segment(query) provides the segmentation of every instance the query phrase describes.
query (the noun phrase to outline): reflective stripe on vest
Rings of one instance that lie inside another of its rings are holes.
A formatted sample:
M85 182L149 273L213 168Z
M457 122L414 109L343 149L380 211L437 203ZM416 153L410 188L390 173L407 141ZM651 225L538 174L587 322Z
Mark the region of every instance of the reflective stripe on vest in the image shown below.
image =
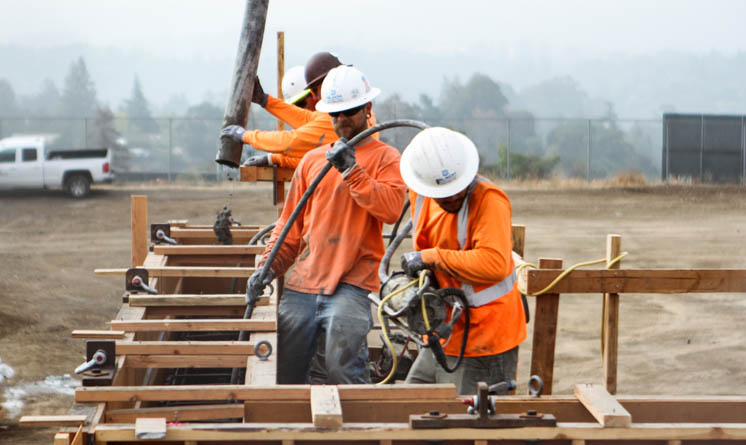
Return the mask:
M461 283L461 288L464 292L470 307L479 307L495 301L510 292L513 288L517 280L514 266L511 274L501 281L493 285L478 292L475 292L472 285L465 283ZM477 176L470 186L463 204L457 215L458 222L457 233L457 240L459 245L459 249L464 250L468 230L469 204L471 193L478 182L487 180ZM423 196L417 195L414 212L414 226L416 229L424 201Z

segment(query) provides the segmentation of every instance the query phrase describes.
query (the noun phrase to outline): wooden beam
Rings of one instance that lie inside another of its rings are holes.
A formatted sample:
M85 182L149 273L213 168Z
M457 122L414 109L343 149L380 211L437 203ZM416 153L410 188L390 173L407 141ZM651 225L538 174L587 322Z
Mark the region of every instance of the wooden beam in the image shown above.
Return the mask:
M72 330L72 338L89 339L122 339L125 335L125 331L99 330Z
M170 385L160 386L79 387L75 391L75 402L116 402L141 400L146 401L182 401L205 400L292 400L310 401L310 385L273 385L261 386L239 385ZM426 400L442 400L446 398L456 399L456 389L454 384L402 384L383 387L372 385L340 385L338 389L341 401L352 400L409 400L413 399Z
M153 251L155 254L180 256L183 255L254 255L261 254L265 251L265 246L233 245L155 245Z
M165 418L137 418L135 424L135 435L137 439L161 439L165 437L167 429Z
M247 356L227 355L127 355L126 367L131 368L151 369L172 368L233 368L245 366Z
M135 294L129 294L128 299L129 305L134 307L173 306L246 306L245 294L187 294L165 295ZM256 306L264 306L269 304L269 297L261 297Z
M141 195L132 195L131 200L131 267L138 267L143 264L148 252L148 236L149 234L147 222L147 196Z
M574 387L574 394L603 427L628 428L632 422L630 413L601 385L589 384L576 384Z
M620 298L618 293L605 293L603 296L604 300L603 307L603 319L602 324L603 328L602 337L603 370L606 389L610 394L616 394L617 390L617 372ZM606 260L607 266L614 259L621 254L621 236L617 235L607 235ZM609 268L613 270L619 269L621 260Z
M116 354L148 355L244 355L242 356L253 354L254 350L254 343L250 342L228 341L121 341L116 343Z
M177 422L200 421L222 419L239 418L243 418L244 407L240 404L230 403L232 404L198 405L194 405L129 409L109 410L106 414L106 423L134 423L137 418L156 417L162 417L171 422Z
M261 341L266 341L275 348L266 360L262 360L255 355L248 357L245 363L240 366L246 367L244 383L247 385L273 385L277 383L277 347L278 345L276 332L258 333L250 333L250 340L255 344ZM274 320L276 316L276 310L275 306L276 296L276 286L275 291L269 298L269 305L255 308L251 319L258 320Z
M70 438L70 433L60 432L55 434L54 439L53 445L69 445L71 437Z
M328 385L312 385L310 395L312 422L316 427L325 428L333 427L334 428L341 427L343 424L341 403L339 393L336 386Z
M276 331L276 320L212 319L181 319L177 320L165 319L159 320L111 320L112 329L122 330L128 332L176 331L250 331L254 332L259 331Z
M87 415L33 415L29 416L22 416L18 424L25 427L29 426L38 427L61 426L72 426L76 427L83 424L87 420Z
M632 269L610 270L579 270L570 273L550 291L558 293L675 293L746 293L746 269ZM525 283L527 292L531 294L542 290L564 271L560 270L548 270L540 269L525 269L519 278Z
M243 182L273 181L274 179L273 167L244 166L243 164L240 168L240 181ZM284 168L277 168L277 181L290 182L293 176L294 169Z
M171 228L171 237L177 240L184 239L191 239L195 238L202 239L217 239L217 238L212 228ZM252 228L247 228L240 226L232 226L230 229L234 242L248 242L260 230Z
M179 267L173 266L163 266L159 267L155 266L153 267L145 267L148 271L151 278L166 277L198 277L221 278L249 278L257 268L252 267L216 267L194 266ZM107 276L124 275L127 269L95 269L94 274L101 276Z
M174 425L168 428L165 440L172 441L274 441L289 440L326 442L337 441L373 441L386 440L423 442L421 441L468 440L512 440L516 441L535 440L612 440L617 441L640 440L746 440L746 424L710 424L692 423L670 424L634 424L629 428L601 428L595 423L561 423L556 427L535 427L492 429L488 428L412 430L407 423L386 423L382 424L366 423L344 424L340 429L320 429L309 423L301 424L267 423L260 425L245 423L213 423ZM133 424L105 424L97 426L95 440L103 442L126 442L135 440Z
M543 394L552 395L553 377L553 371L557 330L559 303L559 293L549 293L537 296L533 321L534 325L533 332L533 344L531 354L531 360L530 375L537 375L543 380L544 386ZM562 259L540 259L539 266L543 269L562 269Z

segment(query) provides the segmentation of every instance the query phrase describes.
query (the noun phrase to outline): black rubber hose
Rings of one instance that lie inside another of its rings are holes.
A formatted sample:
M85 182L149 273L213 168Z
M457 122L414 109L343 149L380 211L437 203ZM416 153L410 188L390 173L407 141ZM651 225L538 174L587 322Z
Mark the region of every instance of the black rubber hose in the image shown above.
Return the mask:
M405 199L405 203L403 207L402 211L397 221L393 227L391 233L390 232L389 247L393 242L397 235L400 224L407 214L409 209L410 204L409 199Z
M286 222L272 249L269 254L265 263L261 270L260 278L263 281L275 258L279 249L295 221L304 207L311 194L313 193L320 182L332 167L332 163L328 161L324 168L318 173L301 198ZM377 132L390 128L401 127L411 127L421 129L430 128L427 124L419 121L406 119L385 122L378 124L363 131L351 139L347 144L354 146L361 141Z
M248 245L256 245L261 239L261 238L269 232L273 230L276 224L276 222L270 224L265 227L252 237L248 243Z
M389 265L391 257L402 241L409 233L411 231L413 224L411 219L404 227L399 235L389 244L379 265L378 273L380 282L383 284L389 279L388 273Z
M453 373L460 365L463 359L468 339L470 318L469 313L469 307L465 296L462 290L457 288L446 288L438 291L438 293L443 299L447 296L452 296L460 299L464 309L464 332L462 338L462 342L457 360L452 368L448 366L447 360L441 344L439 343L438 338L434 338L431 342L429 338L434 336L429 336L428 340L432 349L433 354L440 365L448 373Z

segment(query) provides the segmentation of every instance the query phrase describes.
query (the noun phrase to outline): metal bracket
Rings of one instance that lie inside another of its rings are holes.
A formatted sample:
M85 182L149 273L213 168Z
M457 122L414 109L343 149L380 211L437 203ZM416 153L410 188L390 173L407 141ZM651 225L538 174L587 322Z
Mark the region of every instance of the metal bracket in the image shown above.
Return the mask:
M91 340L86 342L86 364L91 363L91 365L80 371L76 370L77 373L82 373L83 377L82 382L83 386L111 386L116 370L115 341L109 340ZM78 369L84 368L82 364Z
M126 271L125 276L125 291L135 293L143 291L152 294L158 294L157 290L149 285L149 274L146 268L131 268Z
M469 408L469 414L442 414L436 411L431 411L426 415L410 415L410 428L415 429L477 428L508 428L550 426L556 426L556 419L552 414L538 413L534 411L518 414L495 414L496 397L489 397L489 389L486 383L479 381L477 390L478 394L474 396L472 404Z
M171 236L170 228L170 224L151 224L151 243L156 244L166 243L171 244L178 244Z

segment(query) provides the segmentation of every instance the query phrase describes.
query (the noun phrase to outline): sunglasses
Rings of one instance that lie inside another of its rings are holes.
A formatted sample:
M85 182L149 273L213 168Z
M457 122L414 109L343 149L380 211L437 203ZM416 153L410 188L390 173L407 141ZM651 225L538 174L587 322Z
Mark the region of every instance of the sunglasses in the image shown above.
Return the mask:
M329 115L333 118L337 118L341 114L347 117L351 117L355 115L361 111L365 106L365 104L362 105L351 109L337 112L329 112Z

